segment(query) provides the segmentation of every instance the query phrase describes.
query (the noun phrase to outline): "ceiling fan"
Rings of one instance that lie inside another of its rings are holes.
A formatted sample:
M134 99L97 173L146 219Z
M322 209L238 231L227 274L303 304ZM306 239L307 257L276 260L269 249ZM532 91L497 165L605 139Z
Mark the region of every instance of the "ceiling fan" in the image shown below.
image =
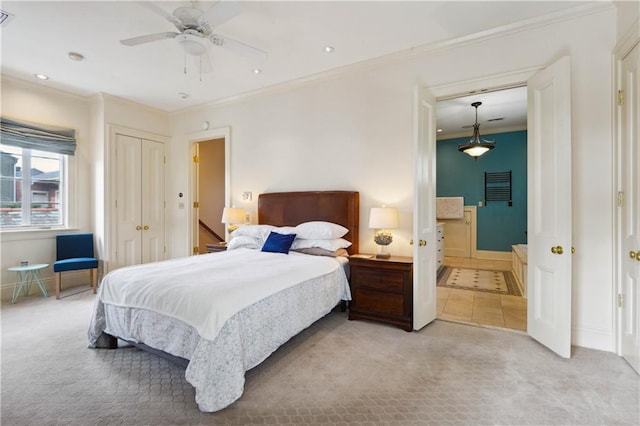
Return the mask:
M134 46L166 39L176 39L186 54L200 59L200 72L210 72L212 68L208 52L209 45L223 48L251 59L261 61L267 59L267 52L226 36L214 33L212 29L240 14L240 5L236 2L219 1L204 11L194 7L180 7L170 13L154 3L142 1L138 4L165 18L177 28L178 32L162 32L121 40L120 43L127 46Z

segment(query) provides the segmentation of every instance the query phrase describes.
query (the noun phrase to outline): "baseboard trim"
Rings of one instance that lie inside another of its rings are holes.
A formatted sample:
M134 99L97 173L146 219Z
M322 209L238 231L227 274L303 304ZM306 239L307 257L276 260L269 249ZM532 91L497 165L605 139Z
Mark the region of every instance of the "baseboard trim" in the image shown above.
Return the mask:
M487 260L512 261L512 251L505 252L499 251L493 251L477 250L475 258L478 259Z
M612 332L602 329L601 330L582 327L572 327L572 344L576 346L599 350L615 353L614 341Z

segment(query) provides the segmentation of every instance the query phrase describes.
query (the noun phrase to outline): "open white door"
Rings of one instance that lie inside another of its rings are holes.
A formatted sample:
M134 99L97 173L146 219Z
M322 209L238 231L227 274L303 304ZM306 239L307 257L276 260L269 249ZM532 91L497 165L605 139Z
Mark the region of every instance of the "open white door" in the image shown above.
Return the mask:
M624 101L620 108L621 128L620 153L620 185L621 199L619 203L621 210L620 220L621 252L621 286L619 298L620 320L620 341L621 355L640 374L640 205L640 148L638 138L640 130L639 116L640 100L640 77L639 73L640 63L640 45L636 45L632 51L622 60L621 85Z
M193 143L191 162L192 170L192 240L191 255L197 255L200 242L199 238L200 230L199 222L200 220L199 204L200 188L200 143Z
M413 330L419 330L436 318L436 278L437 272L436 243L437 239L435 206L436 192L435 182L436 176L436 139L435 116L435 98L427 89L420 87L415 89L414 100L414 196L413 239L414 243L413 256L414 261L413 268Z
M551 65L537 73L528 82L528 243L528 319L527 328L529 335L561 356L567 358L571 356L572 287L571 258L572 251L571 130L570 57L562 57Z

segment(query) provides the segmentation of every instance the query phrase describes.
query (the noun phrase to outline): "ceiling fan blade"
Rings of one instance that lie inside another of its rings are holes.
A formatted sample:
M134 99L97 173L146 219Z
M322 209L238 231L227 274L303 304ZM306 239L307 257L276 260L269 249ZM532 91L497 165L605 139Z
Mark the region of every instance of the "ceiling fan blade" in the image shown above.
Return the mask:
M210 30L216 27L238 15L240 12L240 6L238 2L228 1L219 1L206 10L198 20L198 22L201 26L206 27Z
M165 39L172 39L176 37L180 33L172 32L162 32L164 33L159 33L142 36L121 40L120 43L127 46L133 46Z
M139 1L135 3L161 16L178 27L181 31L183 27L183 22L177 17L171 13L165 10L158 5L152 2L146 1Z
M209 38L214 45L224 48L253 60L263 61L267 59L268 55L265 51L234 39L224 36L216 34L212 34Z

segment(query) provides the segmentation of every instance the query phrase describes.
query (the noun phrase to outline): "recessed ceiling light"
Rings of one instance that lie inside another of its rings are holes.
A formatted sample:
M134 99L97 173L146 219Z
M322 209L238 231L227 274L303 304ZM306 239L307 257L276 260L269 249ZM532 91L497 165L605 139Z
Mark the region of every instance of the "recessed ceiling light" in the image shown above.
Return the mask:
M47 80L50 78L46 75L42 74L35 74L35 77L42 80Z
M439 128L435 131L440 132L444 131L443 130L442 128Z
M77 52L69 52L68 55L68 57L72 60L80 62L84 60L85 58L83 55Z
M335 50L333 46L325 46L324 49L323 49L325 53L331 53Z
M262 73L262 70L258 68L256 68L251 71L255 74L259 74Z
M178 95L183 99L185 99L189 97L190 95L186 93L182 92L178 93Z

